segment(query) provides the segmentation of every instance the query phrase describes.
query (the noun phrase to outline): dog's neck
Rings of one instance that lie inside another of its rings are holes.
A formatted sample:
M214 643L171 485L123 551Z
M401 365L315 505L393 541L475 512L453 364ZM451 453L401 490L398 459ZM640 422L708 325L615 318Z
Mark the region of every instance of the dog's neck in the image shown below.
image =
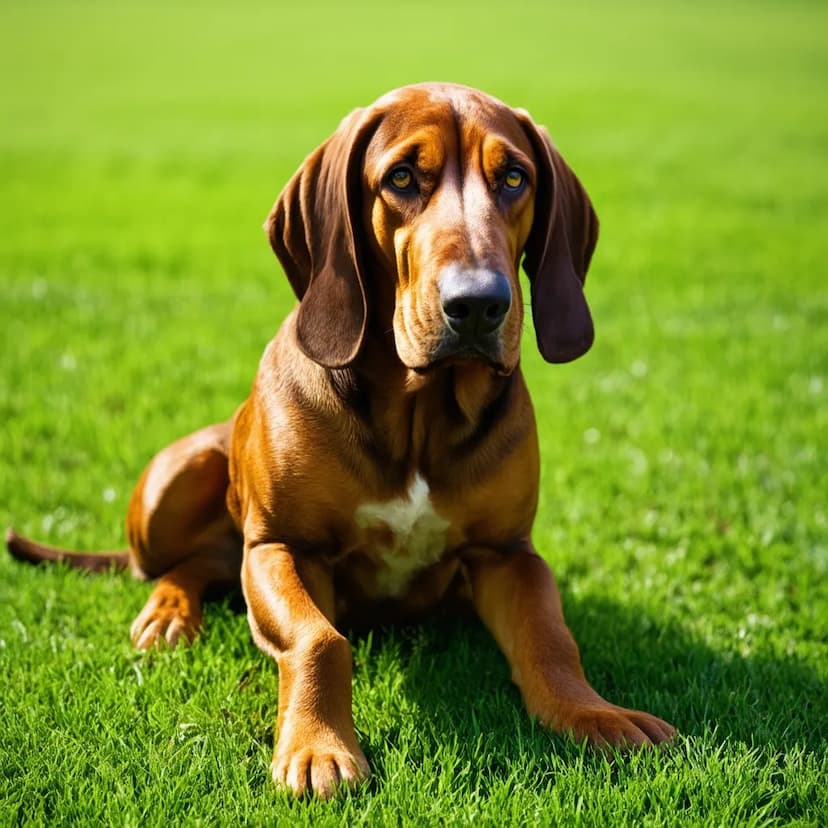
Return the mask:
M386 347L367 347L351 367L329 370L330 385L343 404L352 414L367 450L376 455L378 461L398 467L402 473L427 470L470 441L482 438L495 423L503 402L509 395L519 370L508 376L500 375L484 362L468 361L438 366L425 372L416 372L403 365L392 346Z

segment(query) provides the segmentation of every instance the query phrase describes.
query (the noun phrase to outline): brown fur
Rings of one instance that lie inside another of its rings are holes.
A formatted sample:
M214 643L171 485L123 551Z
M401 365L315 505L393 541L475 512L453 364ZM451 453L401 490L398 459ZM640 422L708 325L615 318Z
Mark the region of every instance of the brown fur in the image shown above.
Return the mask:
M589 348L594 334L582 287L597 236L597 220L585 191L549 140L527 115L466 87L431 84L397 90L347 117L329 140L309 156L282 192L265 224L269 238L300 301L265 351L250 395L229 423L208 427L166 448L150 463L132 497L127 522L132 568L159 581L131 631L138 648L195 636L201 624L201 602L207 586L242 581L253 638L279 665L278 739L272 766L273 780L296 791L331 795L340 782L355 783L369 774L351 722L351 649L337 628L353 620L416 617L441 602L469 600L506 655L530 713L551 727L602 746L655 744L670 739L675 730L657 717L611 705L592 690L583 675L575 642L567 629L553 576L530 542L538 495L539 457L533 409L518 363L523 310L518 270L522 257L531 282L531 304L538 346L548 362L573 360ZM476 353L453 341L440 302L440 280L450 267L495 270L507 276L513 300L503 323ZM389 184L389 171L405 163L417 186L403 194ZM527 182L515 194L503 188L504 174L517 163ZM45 549L11 535L9 547L32 559Z

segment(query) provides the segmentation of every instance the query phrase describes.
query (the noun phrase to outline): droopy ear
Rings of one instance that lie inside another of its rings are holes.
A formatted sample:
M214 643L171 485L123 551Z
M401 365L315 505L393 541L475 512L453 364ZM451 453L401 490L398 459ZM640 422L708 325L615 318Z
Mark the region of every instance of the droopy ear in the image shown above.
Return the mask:
M365 149L379 119L368 110L356 110L344 119L333 136L307 157L279 196L264 225L273 249L279 259L300 302L296 326L298 345L309 358L326 367L344 367L354 360L362 344L368 313L366 289L358 241L361 235L359 230L362 163Z
M583 291L583 285L598 235L598 220L585 190L553 145L545 128L537 126L526 112L517 110L516 114L533 146L538 166L538 177L534 220L526 246L523 266L530 279L532 312L539 351L546 361L556 363L568 362L582 355L591 347L594 337L593 323Z

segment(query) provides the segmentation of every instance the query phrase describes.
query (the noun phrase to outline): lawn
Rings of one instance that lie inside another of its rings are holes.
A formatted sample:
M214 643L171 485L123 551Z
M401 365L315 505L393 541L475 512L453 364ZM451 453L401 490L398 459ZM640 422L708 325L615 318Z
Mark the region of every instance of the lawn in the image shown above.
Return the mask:
M671 749L607 761L540 729L527 718L496 646L479 626L450 618L355 638L355 725L375 774L367 788L333 803L294 801L271 788L268 771L276 706L276 667L252 644L237 596L208 606L205 636L191 649L138 654L126 634L151 587L122 576L26 568L0 555L0 824L190 824L759 825L828 823L828 121L828 5L819 2L571 3L304 3L20 2L4 1L0 11L0 520L41 539L87 550L124 545L123 518L131 487L151 454L179 436L230 414L247 393L260 353L293 300L260 228L268 209L293 170L349 110L404 82L440 79L469 83L530 111L550 132L591 193L603 232L587 284L598 337L591 353L569 366L546 366L526 336L524 366L538 415L542 448L542 493L534 540L558 575L569 620L595 688L619 704L647 709L676 724L682 735Z

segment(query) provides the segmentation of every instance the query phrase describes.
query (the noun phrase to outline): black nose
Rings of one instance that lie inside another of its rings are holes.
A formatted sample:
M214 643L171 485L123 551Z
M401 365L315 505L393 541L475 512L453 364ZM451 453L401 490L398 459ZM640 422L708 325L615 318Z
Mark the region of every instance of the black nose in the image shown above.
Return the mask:
M511 306L511 288L508 280L501 272L487 269L462 269L458 267L448 267L440 276L440 297L444 314L451 329L465 338L472 338L494 332L503 322Z

